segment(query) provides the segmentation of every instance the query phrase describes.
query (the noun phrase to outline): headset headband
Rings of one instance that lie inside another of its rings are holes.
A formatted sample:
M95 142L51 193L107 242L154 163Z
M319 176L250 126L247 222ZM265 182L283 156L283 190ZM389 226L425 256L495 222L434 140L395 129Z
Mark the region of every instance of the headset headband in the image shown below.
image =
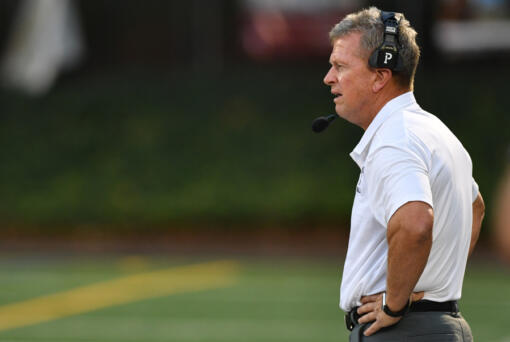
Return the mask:
M399 24L400 20L396 18L396 12L391 12L381 11L380 14L381 19L384 25L383 38L383 42L372 54L369 59L369 65L375 68L387 68L395 72L401 71L403 66L401 58L399 54L399 44L398 40L399 28Z

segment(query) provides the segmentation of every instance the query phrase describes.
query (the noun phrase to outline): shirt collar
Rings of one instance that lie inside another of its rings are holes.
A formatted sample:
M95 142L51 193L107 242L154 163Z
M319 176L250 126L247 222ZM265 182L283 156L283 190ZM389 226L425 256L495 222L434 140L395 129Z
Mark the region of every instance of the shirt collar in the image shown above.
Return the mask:
M374 118L367 129L364 133L361 139L350 155L353 160L362 168L363 167L366 155L366 150L368 146L378 129L387 118L397 111L414 103L416 103L416 100L412 92L407 92L394 98L387 102Z

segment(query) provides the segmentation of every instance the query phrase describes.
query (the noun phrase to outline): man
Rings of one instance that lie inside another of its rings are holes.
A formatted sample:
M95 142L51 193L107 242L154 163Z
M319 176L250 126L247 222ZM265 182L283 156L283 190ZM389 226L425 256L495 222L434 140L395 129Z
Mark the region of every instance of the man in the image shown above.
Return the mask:
M469 156L459 141L440 120L420 107L413 96L413 82L420 52L415 40L416 33L402 14L381 11L372 7L347 16L332 29L330 36L332 51L330 58L331 67L324 79L334 96L335 110L340 117L363 128L366 132L350 155L361 169L352 210L351 229L340 294L340 307L347 312L346 320L351 331L350 341L472 341L471 329L458 312L457 301L460 297L467 258L477 241L484 213L484 202L472 177L472 164Z

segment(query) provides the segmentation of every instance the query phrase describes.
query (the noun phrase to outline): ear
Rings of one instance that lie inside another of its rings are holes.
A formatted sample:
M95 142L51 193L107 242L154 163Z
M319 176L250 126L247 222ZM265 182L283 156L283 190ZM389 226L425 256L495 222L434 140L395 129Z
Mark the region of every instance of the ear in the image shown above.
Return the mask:
M375 69L375 81L373 82L372 89L374 93L376 93L383 89L392 77L392 72L390 69L382 68L379 68Z

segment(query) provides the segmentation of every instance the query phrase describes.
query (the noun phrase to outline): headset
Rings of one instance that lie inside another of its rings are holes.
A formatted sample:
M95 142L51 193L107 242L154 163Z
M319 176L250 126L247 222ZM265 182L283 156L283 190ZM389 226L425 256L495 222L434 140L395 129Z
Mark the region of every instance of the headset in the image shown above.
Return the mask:
M398 40L399 28L399 24L400 20L396 18L396 12L391 12L381 11L380 14L381 19L384 25L383 42L371 55L369 59L369 66L376 68L386 68L391 70L394 72L402 71L403 67L402 59L399 53L399 44Z

